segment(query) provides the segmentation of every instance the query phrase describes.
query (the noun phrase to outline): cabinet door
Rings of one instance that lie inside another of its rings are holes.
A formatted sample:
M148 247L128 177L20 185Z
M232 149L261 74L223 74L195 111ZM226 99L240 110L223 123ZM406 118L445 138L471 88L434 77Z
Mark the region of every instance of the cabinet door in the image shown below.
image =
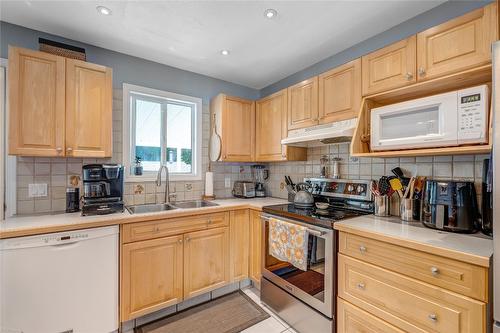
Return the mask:
M188 298L196 296L221 287L229 283L229 228L225 227L189 233L184 235L184 298Z
M277 161L285 159L286 155L286 147L281 145L281 139L287 136L286 114L287 110L287 91L286 89L260 100L256 102L256 161Z
M77 60L68 59L66 69L66 156L81 157L110 157L112 153L112 70L106 67Z
M321 124L350 119L357 117L361 104L361 58L357 59L324 73L319 76L319 121Z
M121 270L122 274L121 297L121 321L129 320L177 303L182 300L183 272L183 237L175 236L126 244L122 246Z
M251 101L233 97L226 96L224 103L222 137L223 146L222 153L222 160L227 161L254 161L255 137L255 103Z
M249 266L250 270L249 274L255 286L260 289L262 253L262 224L261 220L260 213L252 210L251 212L250 227L250 261Z
M313 77L315 78L308 79L288 88L288 130L303 128L312 126L318 124L318 77Z
M231 257L230 266L230 277L232 282L239 281L247 278L249 269L249 240L250 218L249 210L247 209L241 210L231 211L230 216L230 259Z
M494 3L429 29L417 34L417 48L418 80L425 80L452 73L457 72L491 62L491 45L497 38L498 26L496 3Z
M415 73L416 67L416 37L412 36L406 39L390 45L362 57L362 89L363 95L368 95L412 84L417 81Z
M51 54L14 47L9 47L9 67L8 72L10 129L9 130L9 154L29 156L64 156L65 136L65 59Z

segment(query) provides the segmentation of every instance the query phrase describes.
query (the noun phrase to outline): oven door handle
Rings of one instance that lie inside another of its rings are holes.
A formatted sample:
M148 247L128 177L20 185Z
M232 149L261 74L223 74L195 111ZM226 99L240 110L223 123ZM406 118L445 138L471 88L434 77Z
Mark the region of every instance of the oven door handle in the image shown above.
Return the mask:
M315 230L308 228L306 228L308 233L314 236L319 237L323 236L328 232L324 231L321 231ZM269 222L270 218L266 216L261 216L261 219L264 221ZM294 224L292 223L294 222L288 222L288 220L282 220L285 222ZM279 220L281 219L277 218L275 219ZM300 223L299 225L301 225Z

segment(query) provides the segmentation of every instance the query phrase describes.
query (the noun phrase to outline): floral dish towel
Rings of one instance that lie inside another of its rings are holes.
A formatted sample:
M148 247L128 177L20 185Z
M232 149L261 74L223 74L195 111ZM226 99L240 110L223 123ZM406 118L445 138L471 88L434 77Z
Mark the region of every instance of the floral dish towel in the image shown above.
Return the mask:
M270 218L269 223L269 254L279 260L287 262L300 269L306 272L307 268L308 235L307 228L299 225L285 222L274 218Z

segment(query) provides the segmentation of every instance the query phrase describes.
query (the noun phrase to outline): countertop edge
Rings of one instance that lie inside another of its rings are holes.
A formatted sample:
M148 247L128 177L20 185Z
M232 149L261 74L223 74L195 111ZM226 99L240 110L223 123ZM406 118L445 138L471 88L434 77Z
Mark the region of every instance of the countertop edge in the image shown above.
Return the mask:
M381 241L432 254L464 262L483 267L489 268L490 266L491 257L486 257L437 246L429 245L409 239L397 237L353 226L339 224L335 224L334 229L364 237L371 238Z
M236 204L201 208L197 209L186 209L171 211L160 213L129 215L121 216L105 215L93 221L84 221L77 223L65 224L43 225L35 227L29 227L10 230L0 231L0 239L4 239L60 232L70 231L125 224L157 220L172 219L180 217L201 215L220 212L244 209L249 209L257 211L262 211L262 206L250 203Z

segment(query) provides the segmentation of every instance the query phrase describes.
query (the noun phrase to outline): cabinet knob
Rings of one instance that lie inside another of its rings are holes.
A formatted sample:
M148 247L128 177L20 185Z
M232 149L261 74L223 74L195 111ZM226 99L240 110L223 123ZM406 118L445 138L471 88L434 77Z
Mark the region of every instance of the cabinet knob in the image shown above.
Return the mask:
M57 147L56 150L59 154L60 153L64 150L60 147Z
M440 272L438 268L436 267L431 267L431 272L433 276L437 276Z
M363 290L365 290L365 286L366 287L364 283L361 282L357 284L357 288Z
M426 73L425 69L422 67L421 66L418 70L418 73L420 76L424 76Z
M438 319L436 314L429 314L428 316L429 320L431 320L433 322L437 322Z
M413 78L413 74L411 72L407 72L405 75L405 78L409 81L411 81Z
M361 245L359 246L359 250L361 253L365 253L367 250L367 248L365 246Z
M73 148L69 147L65 150L69 153L73 151Z
M189 242L190 241L190 237L186 236L185 239L186 242Z
M183 242L182 238L181 240L180 238L178 241L179 244L182 244Z

